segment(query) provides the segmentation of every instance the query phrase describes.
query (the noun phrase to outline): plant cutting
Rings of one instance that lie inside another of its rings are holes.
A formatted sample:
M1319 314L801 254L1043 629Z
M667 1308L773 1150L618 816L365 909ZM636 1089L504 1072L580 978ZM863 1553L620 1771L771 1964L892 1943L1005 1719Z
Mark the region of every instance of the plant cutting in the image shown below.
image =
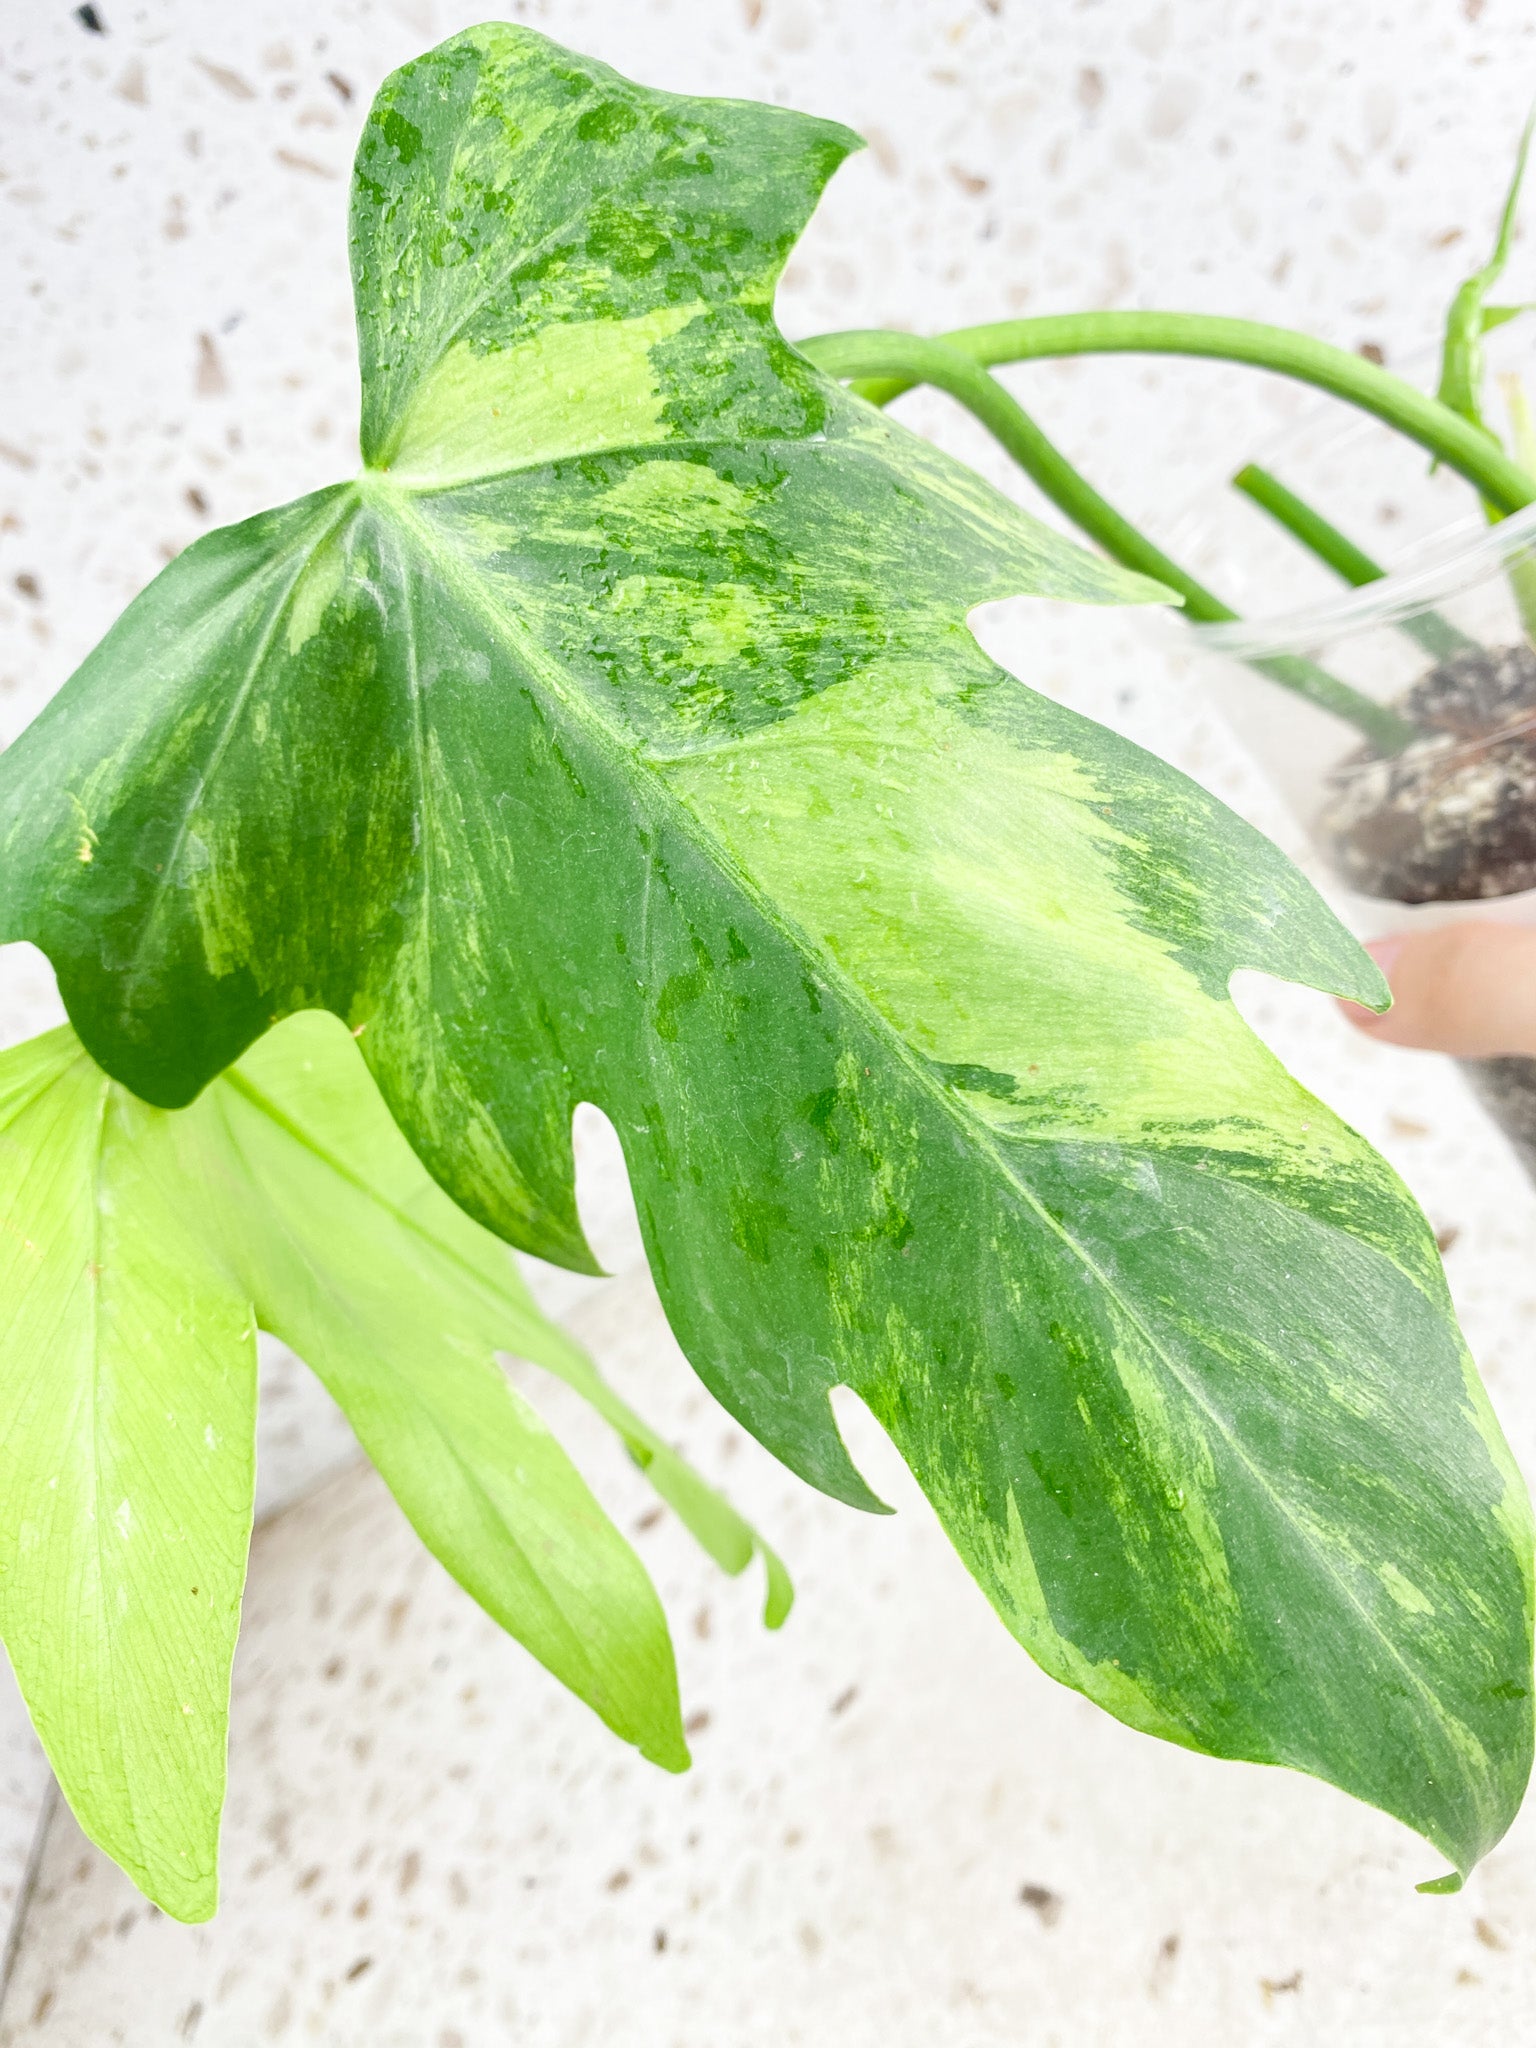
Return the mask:
M1185 777L994 666L965 628L970 607L1015 592L1092 604L1198 598L1157 552L1090 554L840 386L845 374L948 378L1045 460L1037 430L964 349L895 336L791 348L772 319L777 274L853 134L784 109L654 92L511 25L458 35L386 81L363 130L354 178L351 245L363 380L361 476L198 541L141 595L0 764L0 937L38 944L54 964L73 1030L7 1054L7 1429L0 1438L0 1631L81 1821L171 1912L211 1911L228 1669L248 1527L252 1324L278 1330L330 1383L425 1539L487 1607L645 1754L681 1764L673 1671L654 1597L570 1470L493 1373L498 1347L574 1372L723 1563L742 1565L756 1541L530 1313L492 1239L591 1272L572 1181L571 1113L593 1101L622 1139L653 1276L680 1344L714 1396L794 1472L850 1506L880 1510L837 1433L828 1393L849 1386L890 1433L999 1616L1043 1668L1135 1727L1191 1748L1305 1769L1400 1817L1466 1872L1509 1825L1531 1762L1531 1531L1526 1495L1457 1330L1430 1230L1390 1168L1283 1070L1237 1016L1227 981L1245 966L1381 1006L1377 970L1282 854ZM1501 506L1536 487L1467 420L1354 359L1291 337L1302 370L1390 416ZM1320 702L1350 686L1300 657L1284 674Z

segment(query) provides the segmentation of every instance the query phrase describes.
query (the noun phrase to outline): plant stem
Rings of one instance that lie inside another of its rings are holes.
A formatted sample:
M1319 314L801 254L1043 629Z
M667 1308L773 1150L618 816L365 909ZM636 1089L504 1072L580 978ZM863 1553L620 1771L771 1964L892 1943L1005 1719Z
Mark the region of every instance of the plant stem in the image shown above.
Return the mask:
M1259 505L1316 556L1352 586L1358 587L1385 577L1385 569L1271 473L1256 464L1249 464L1233 476L1232 485Z
M847 378L900 379L900 389L922 381L947 392L976 416L1055 505L1117 561L1179 593L1188 617L1205 622L1234 621L1239 615L1184 570L1110 505L1067 460L1024 409L975 359L939 341L891 332L822 337L804 348L827 374ZM1399 752L1417 733L1413 724L1301 656L1277 656L1254 660L1251 666L1314 704L1353 725L1384 754Z
M1388 571L1277 478L1258 465L1248 464L1232 478L1233 486L1259 505L1296 539L1353 587L1360 587L1384 578ZM1479 650L1479 644L1436 611L1428 610L1395 622L1401 631L1438 660Z
M1355 354L1309 336L1257 322L1201 314L1124 311L1101 311L998 322L951 331L938 339L983 366L1094 353L1169 353L1246 363L1313 385L1370 413L1415 441L1464 476L1505 513L1536 501L1536 479L1509 458L1485 432L1395 374ZM888 367L864 374L872 379L859 394L880 405L888 402L917 380ZM872 332L819 337L798 346L826 368L823 351L833 343L889 343L906 337ZM865 350L871 360L879 360L878 346Z

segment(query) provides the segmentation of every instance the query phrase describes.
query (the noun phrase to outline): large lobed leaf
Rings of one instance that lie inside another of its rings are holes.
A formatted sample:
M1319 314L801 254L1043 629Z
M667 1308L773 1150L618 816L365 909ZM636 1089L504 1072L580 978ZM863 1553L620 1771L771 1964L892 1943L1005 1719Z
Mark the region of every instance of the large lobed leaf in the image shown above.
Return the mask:
M98 1070L66 1027L0 1057L0 1631L46 1750L81 1824L168 1913L197 1920L213 1912L229 1688L252 1511L256 1327L270 1329L302 1353L332 1392L422 1539L482 1606L623 1737L668 1769L686 1766L670 1637L649 1578L553 1438L494 1361L510 1349L571 1381L622 1434L662 1492L728 1570L741 1570L754 1550L754 1533L608 1389L584 1354L538 1314L504 1250L432 1185L384 1113L360 1057L334 1017L293 1017L182 1113L150 1109ZM788 1610L788 1580L768 1552L770 1622Z
M1404 1818L1467 1869L1507 1826L1530 1768L1530 1541L1527 1499L1459 1340L1428 1228L1384 1163L1289 1079L1240 1023L1226 984L1244 966L1378 1002L1377 973L1280 855L1190 782L992 666L963 627L968 607L1015 591L1100 602L1158 594L1079 551L813 371L776 333L769 298L784 254L853 137L788 111L648 92L517 27L462 34L386 83L358 150L352 238L364 378L362 478L203 540L161 575L0 766L5 931L47 949L82 1037L113 1074L154 1102L185 1102L278 1015L313 1004L346 1017L410 1143L465 1209L523 1247L581 1266L568 1137L575 1102L600 1103L621 1132L658 1285L684 1348L717 1396L801 1475L851 1503L874 1504L834 1429L829 1388L854 1387L893 1435L1000 1614L1045 1668L1137 1726L1208 1751L1309 1769Z

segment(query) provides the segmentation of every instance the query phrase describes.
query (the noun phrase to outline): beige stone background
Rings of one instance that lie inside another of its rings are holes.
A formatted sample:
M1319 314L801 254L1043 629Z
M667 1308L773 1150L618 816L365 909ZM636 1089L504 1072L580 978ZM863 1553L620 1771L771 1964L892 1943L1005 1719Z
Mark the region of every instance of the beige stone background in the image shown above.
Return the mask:
M46 1797L46 1774L13 1697L0 1713L0 1890L14 1923L0 2041L66 2047L318 2043L397 2048L932 2048L1451 2044L1527 2038L1536 2004L1536 1830L1524 1818L1459 1899L1416 1897L1437 1859L1393 1824L1297 1777L1204 1761L1132 1735L1038 1674L993 1620L870 1420L849 1403L848 1436L896 1519L861 1519L783 1475L702 1393L670 1341L644 1274L610 1137L595 1117L580 1127L584 1199L615 1278L538 1281L630 1394L763 1524L796 1571L800 1604L781 1636L760 1630L756 1584L721 1582L567 1397L526 1379L644 1553L673 1614L697 1767L674 1781L633 1760L482 1618L422 1553L298 1363L267 1358L261 1444L262 1506L236 1678L221 1915L195 1931L157 1917ZM849 121L872 145L840 174L785 278L780 317L791 335L839 325L942 326L1009 312L1156 304L1265 316L1412 361L1455 282L1481 253L1536 74L1536 17L1516 0L1410 0L1344 7L1305 0L545 0L503 9L439 0L99 0L100 35L52 0L0 0L0 739L9 741L159 565L201 532L350 470L356 390L345 256L346 167L367 99L389 67L486 12L525 19L657 86L778 99ZM1355 1041L1320 997L1253 982L1247 1011L1305 1078L1392 1156L1448 1239L1447 1267L1493 1396L1527 1471L1536 1471L1536 1201L1445 1066ZM1133 360L1021 372L1018 388L1107 491L1163 515L1305 409L1299 394L1260 376ZM1141 623L1014 604L978 621L988 644L1034 682L1168 754L1288 843L1289 825L1181 664ZM46 968L19 948L0 961L7 1043L55 1016ZM1005 469L936 401L904 409L1006 484ZM1536 295L1529 240L1517 250L1509 296Z

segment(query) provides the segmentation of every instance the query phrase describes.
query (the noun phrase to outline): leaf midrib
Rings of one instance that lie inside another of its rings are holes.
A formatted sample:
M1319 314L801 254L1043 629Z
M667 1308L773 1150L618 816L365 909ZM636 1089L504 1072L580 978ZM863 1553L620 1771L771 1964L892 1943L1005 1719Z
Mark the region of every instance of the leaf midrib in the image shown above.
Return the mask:
M105 1141L113 1084L103 1072L96 1087L97 1109L89 1144L89 1251L87 1274L89 1368L86 1397L89 1401L90 1469L90 1502L87 1512L94 1555L97 1595L105 1621L103 1673L117 1737L113 1754L124 1761L128 1755L127 1728L118 1677L117 1634L108 1617L107 1570L103 1539L103 1418L100 1299L104 1274L101 1256ZM129 1812L129 1825L143 1871L149 1869L146 1842L138 1815L134 1778L124 1762L118 1780Z

